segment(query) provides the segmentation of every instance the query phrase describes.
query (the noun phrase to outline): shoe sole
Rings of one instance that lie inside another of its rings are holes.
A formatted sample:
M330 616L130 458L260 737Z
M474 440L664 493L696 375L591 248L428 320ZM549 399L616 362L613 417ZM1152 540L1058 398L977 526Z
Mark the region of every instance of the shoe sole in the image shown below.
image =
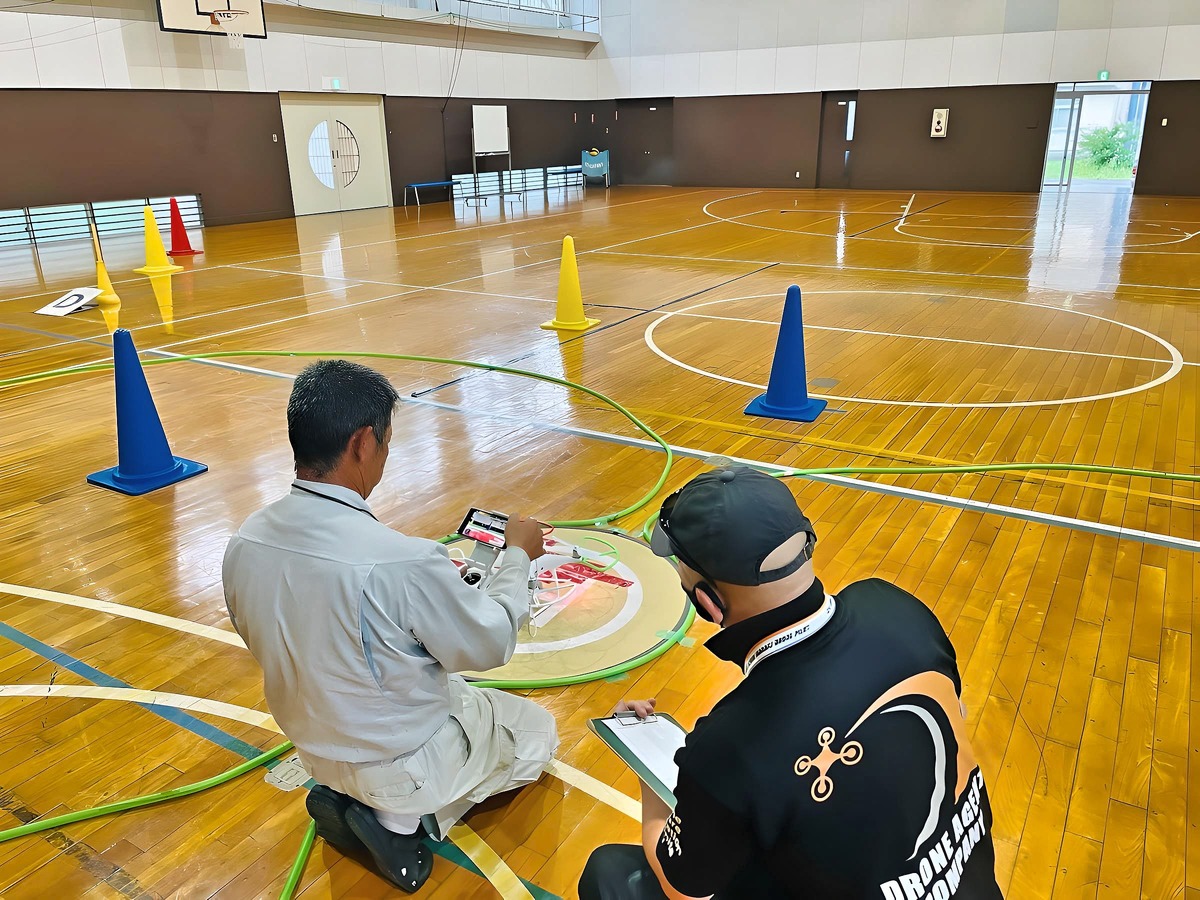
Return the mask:
M331 791L312 789L309 793L305 804L310 817L317 823L317 834L323 839L343 852L364 849L364 845L361 840L346 823L346 813L354 802L348 798L344 800Z
M416 893L428 879L433 867L433 853L416 837L407 838L391 833L380 824L372 811L360 804L354 803L346 814L347 824L371 855L380 874L390 883L405 893ZM396 852L398 844L407 851L399 859Z

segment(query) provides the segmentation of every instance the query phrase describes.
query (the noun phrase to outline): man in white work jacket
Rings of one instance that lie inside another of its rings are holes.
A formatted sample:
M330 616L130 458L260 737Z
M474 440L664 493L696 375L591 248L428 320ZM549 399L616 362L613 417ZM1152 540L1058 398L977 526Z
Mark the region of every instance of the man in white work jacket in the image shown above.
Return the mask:
M518 629L527 621L530 562L543 554L541 526L534 520L513 516L506 532L507 544L499 569L482 588L466 585L440 543L405 535L376 520L365 500L382 479L397 393L382 373L343 360L325 360L309 366L296 378L288 406L288 427L297 476L288 494L248 518L229 543L222 566L225 594L233 624L263 669L266 698L272 715L296 746L302 763L319 785L307 799L320 835L343 850L367 849L386 878L408 893L418 890L432 870L432 856L420 840L426 831L438 838L476 802L537 779L559 743L554 717L530 700L470 686L456 671L489 669L506 663L514 651Z

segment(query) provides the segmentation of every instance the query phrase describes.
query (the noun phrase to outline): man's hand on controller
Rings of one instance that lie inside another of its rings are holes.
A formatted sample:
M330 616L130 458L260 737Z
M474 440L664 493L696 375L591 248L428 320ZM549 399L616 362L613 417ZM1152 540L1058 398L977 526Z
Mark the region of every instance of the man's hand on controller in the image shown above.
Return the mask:
M545 554L542 525L535 519L513 514L509 519L505 529L505 538L507 544L524 550L531 560L535 560Z

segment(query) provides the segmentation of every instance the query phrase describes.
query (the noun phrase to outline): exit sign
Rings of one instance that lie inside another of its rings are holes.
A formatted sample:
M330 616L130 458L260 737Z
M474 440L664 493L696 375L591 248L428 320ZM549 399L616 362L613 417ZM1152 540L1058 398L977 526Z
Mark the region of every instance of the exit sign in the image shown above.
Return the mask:
M1109 70L1105 69L1098 72L1098 81L1105 81L1109 80L1110 73Z

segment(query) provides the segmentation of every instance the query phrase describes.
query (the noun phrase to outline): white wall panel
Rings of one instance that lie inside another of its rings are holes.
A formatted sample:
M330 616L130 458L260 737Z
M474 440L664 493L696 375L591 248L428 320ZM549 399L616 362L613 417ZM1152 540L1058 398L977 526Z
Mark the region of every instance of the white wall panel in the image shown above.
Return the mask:
M906 41L902 86L915 88L944 86L948 84L953 46L953 38L943 37L912 40Z
M203 35L169 33L159 31L156 35L160 59L163 69L164 87L168 89L203 90L217 90L218 86L214 68L212 45L213 38ZM305 63L303 39L296 39L297 68L291 71L297 76L293 83L301 90L307 88L307 69Z
M1171 20L1172 4L1171 0L1114 0L1111 28L1131 28L1169 25Z
M698 94L703 95L733 94L735 90L737 63L737 51L717 51L699 54Z
M1050 77L1054 82L1093 80L1106 65L1110 34L1107 30L1056 31Z
M271 33L267 40L261 42L263 62L267 91L303 90L307 89L307 68L303 36L286 33ZM414 60L413 83L415 88L415 60Z
M843 90L854 89L857 85L857 81L860 53L860 45L856 43L819 45L817 55L816 84L817 90Z
M737 49L774 49L779 43L779 19L781 7L789 5L769 0L740 4L737 37Z
M492 51L463 51L454 96L580 99L669 95L678 96L1089 80L1106 67L1114 80L1200 79L1200 0L738 0L604 0L603 42L587 59ZM325 76L341 77L350 91L444 97L454 71L453 48L272 31L267 41L247 41L244 49L230 49L224 38L164 33L148 18L108 19L53 13L41 6L36 13L0 10L0 86L285 91L320 90ZM129 8L153 15L150 0L125 0Z
M810 92L816 90L817 46L804 46L802 47L782 47L777 51L775 83L777 92L790 93Z
M664 80L664 93L669 96L694 96L698 94L700 53L686 53L684 54L672 54L665 57Z
M1060 30L1108 28L1112 25L1114 0L1059 0L1057 27Z
M529 74L528 58L520 54L504 54L504 65L503 96L509 98L522 98L530 96L531 84Z
M834 0L834 2L823 2L818 4L819 14L818 40L820 44L855 43L861 41L862 35L865 0Z
M1107 53L1106 66L1112 80L1154 80L1160 78L1168 28L1162 27L1130 28L1112 31ZM1200 46L1193 45L1193 55L1200 56Z
M954 37L949 80L949 85L983 85L996 83L999 75L1004 36L999 34L985 34Z
M815 45L819 42L820 4L824 0L784 0L779 9L777 46L781 48Z
M908 36L909 14L909 0L865 0L863 22L861 38L864 43L876 41L903 40Z
M880 89L893 88L900 84L903 76L906 41L901 40L863 42L861 46L858 77L858 87L862 89Z
M345 45L346 75L349 90L360 93L369 93L382 94L386 93L386 82L383 58L383 47L380 43L364 41L346 40ZM259 42L253 41L245 41L247 45ZM472 64L471 71L473 76L474 68Z
M105 84L96 32L97 24L92 19L40 14L28 14L28 23L40 85L44 87L101 87Z
M665 88L665 58L661 56L645 56L631 59L631 74L632 96L641 97L658 97L663 95Z
M306 86L308 91L322 91L325 77L342 79L342 89L347 90L359 90L350 83L345 43L343 39L306 35L303 39L308 81ZM225 40L223 37L215 40Z
M756 94L771 93L775 91L776 49L741 50L737 52L736 92L742 94Z
M504 54L487 51L478 51L473 54L476 60L477 86L480 92L476 96L486 97L503 92L504 74Z
M1160 77L1164 79L1182 80L1187 79L1200 79L1200 24L1192 25L1173 25L1168 28Z
M7 11L0 11L0 41L3 47L0 51L0 84L10 87L18 88L39 87L40 83L27 16L23 13Z
M1055 46L1055 32L1031 32L1016 34L1007 34L1003 36L1000 68L998 82L1013 84L1028 83L1043 83L1049 81Z

